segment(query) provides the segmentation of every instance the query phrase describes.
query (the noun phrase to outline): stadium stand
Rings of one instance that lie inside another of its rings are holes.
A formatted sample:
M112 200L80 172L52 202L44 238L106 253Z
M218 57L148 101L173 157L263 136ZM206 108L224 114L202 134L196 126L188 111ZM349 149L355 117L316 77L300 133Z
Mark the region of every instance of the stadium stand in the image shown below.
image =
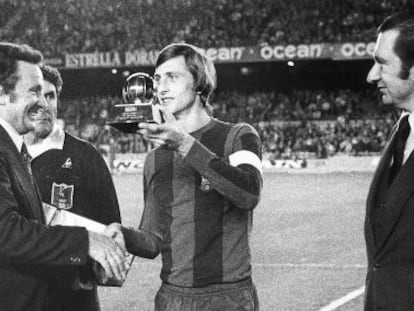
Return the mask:
M317 0L241 0L217 0L212 2L199 0L129 0L114 2L110 0L90 0L36 1L4 0L0 12L0 40L26 43L41 50L46 57L75 53L100 51L146 49L157 49L170 43L185 41L204 47L265 45L355 41L373 39L373 32L381 20L387 15L402 8L414 8L414 3L407 0L345 0L339 1ZM289 158L297 156L325 157L338 153L357 155L381 150L393 122L397 116L377 108L378 98L372 90L338 89L334 90L301 88L288 91L254 91L250 93L222 90L215 95L212 102L215 115L224 120L249 122L258 128L264 141L264 152L272 159ZM68 131L87 139L108 152L108 148L112 148L117 152L144 152L148 147L137 135L123 135L104 124L111 116L111 107L122 100L115 96L102 95L93 97L80 96L63 99L59 115L64 119Z
M204 47L234 46L243 45L355 41L366 39L385 16L402 7L413 8L414 4L407 0L344 0L338 1L316 0L260 0L256 1L242 0L218 0L213 2L198 0L129 0L114 2L110 0L21 1L17 0L2 1L2 9L0 15L0 38L7 41L18 41L30 44L41 50L48 56L70 53L101 51L110 51L114 49L132 50L141 48L156 49L172 42L185 41Z

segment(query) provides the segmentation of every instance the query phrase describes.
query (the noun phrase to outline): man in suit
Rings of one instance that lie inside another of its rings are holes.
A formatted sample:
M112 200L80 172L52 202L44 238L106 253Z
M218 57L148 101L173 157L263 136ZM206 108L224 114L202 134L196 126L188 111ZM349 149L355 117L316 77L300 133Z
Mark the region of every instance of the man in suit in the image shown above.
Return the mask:
M403 311L413 310L414 306L414 156L412 152L414 148L414 115L414 11L395 14L385 19L378 29L378 36L374 53L374 64L368 74L367 81L376 85L381 94L383 103L405 111L393 131L377 168L368 194L365 224L365 233L368 262L368 268L366 282L365 311L376 310Z
M30 169L30 164L22 135L30 131L45 118L47 106L42 92L44 81L39 65L43 59L41 53L27 46L1 42L0 47L0 310L14 311L39 310L60 310L59 301L55 299L55 289L51 285L50 278L58 267L86 265L90 258L100 263L110 277L124 278L126 269L125 255L121 247L109 237L88 231L84 228L59 226L51 227L44 224L44 217L40 195Z

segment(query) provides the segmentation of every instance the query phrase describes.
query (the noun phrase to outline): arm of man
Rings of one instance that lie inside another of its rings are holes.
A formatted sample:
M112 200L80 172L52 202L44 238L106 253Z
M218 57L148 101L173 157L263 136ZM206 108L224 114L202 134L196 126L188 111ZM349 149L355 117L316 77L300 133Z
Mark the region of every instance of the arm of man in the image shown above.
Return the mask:
M239 124L230 131L235 131L232 143L232 153L228 156L224 158L220 158L205 146L190 135L186 135L184 141L178 146L177 151L182 157L189 164L208 180L211 185L215 190L228 199L237 207L243 209L250 210L257 206L260 199L260 195L263 183L261 164L261 144L260 139L257 133L250 125L244 124Z
M163 239L163 232L165 231L163 225L165 221L165 217L162 217L162 210L157 204L152 191L149 191L149 183L151 172L149 172L149 165L147 165L148 155L145 161L143 177L144 199L144 208L141 219L139 229L127 228L115 223L108 226L105 231L106 234L113 237L117 240L118 237L123 238L127 251L133 255L145 258L154 259L160 253Z
M114 238L119 243L124 242L126 250L131 254L141 257L150 259L154 259L160 252L161 246L161 240L154 235L144 230L124 227L118 223L113 223L108 225L104 233Z
M60 265L85 265L88 255L102 265L107 270L109 275L123 276L123 272L126 268L123 261L124 255L121 249L108 237L89 232L85 228L60 226L49 227L27 216L27 203L24 203L25 198L21 198L18 202L14 193L24 193L22 189L18 189L19 185L13 183L10 177L14 173L10 172L8 160L0 156L0 258L6 261L25 264Z
M207 179L213 188L222 195L228 199L238 208L249 210L253 209L259 203L263 180L261 166L261 141L256 131L249 124L239 124L233 128L236 132L232 141L232 153L227 157L221 158L214 153L181 128L174 116L164 111L165 124L152 124L146 123L140 124L140 128L139 132L148 140L156 144L165 146L178 152L188 164L200 173L200 175Z

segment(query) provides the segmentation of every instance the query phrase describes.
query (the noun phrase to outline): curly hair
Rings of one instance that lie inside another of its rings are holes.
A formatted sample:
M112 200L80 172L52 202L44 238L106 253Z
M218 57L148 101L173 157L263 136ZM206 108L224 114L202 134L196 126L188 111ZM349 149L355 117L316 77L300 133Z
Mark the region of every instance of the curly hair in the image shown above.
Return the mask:
M58 97L63 87L63 81L60 72L55 68L51 66L47 65L44 65L40 67L45 81L47 81L51 83L55 86Z

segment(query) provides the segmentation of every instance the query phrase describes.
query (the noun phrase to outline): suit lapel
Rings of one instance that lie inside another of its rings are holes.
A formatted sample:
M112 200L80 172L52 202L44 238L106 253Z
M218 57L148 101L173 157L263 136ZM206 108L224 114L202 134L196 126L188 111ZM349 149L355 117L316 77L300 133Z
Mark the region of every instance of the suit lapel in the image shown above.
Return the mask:
M396 136L396 129L395 127L391 134L391 136L386 145L377 167L368 193L366 207L366 224L365 222L367 248L374 249L374 230L372 221L373 217L373 209L376 208L379 193L383 188L383 183L388 181L389 174L390 170L390 165L392 157Z
M27 208L29 208L34 218L42 222L44 221L41 206L41 199L36 189L36 185L32 183L32 177L28 171L23 163L21 156L12 140L5 130L0 125L0 140L5 150L8 155L8 159L11 167L11 171L15 174L16 178L22 189L22 193L26 198L28 204Z
M386 145L383 153L381 157L373 178L369 191L367 199L367 211L371 212L372 208L374 208L378 196L378 192L381 188L381 184L384 180L385 175L389 173L390 164L391 164L393 145L394 147L396 136L396 130L392 134L390 139Z
M408 199L414 192L414 152L412 152L389 188L387 197L386 208L383 216L386 220L384 223L383 234L378 241L378 250L380 250L383 246L399 219Z

